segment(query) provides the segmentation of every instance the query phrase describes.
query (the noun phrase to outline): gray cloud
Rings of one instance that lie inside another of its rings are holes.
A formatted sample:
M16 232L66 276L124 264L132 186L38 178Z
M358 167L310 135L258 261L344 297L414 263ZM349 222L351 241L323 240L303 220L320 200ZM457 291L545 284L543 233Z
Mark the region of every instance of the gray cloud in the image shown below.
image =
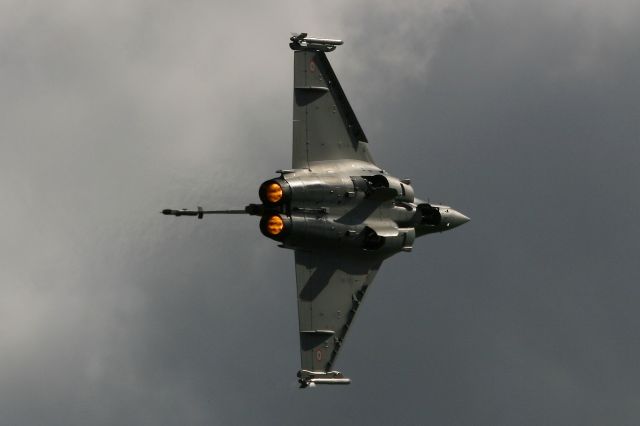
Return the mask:
M574 2L438 1L390 6L382 2L302 3L115 2L92 4L70 0L52 5L42 2L8 2L0 6L0 129L0 195L5 207L0 232L0 413L7 424L284 424L336 422L362 424L636 424L638 416L638 289L638 166L640 67L637 20L640 10L633 2ZM390 172L412 178L421 196L448 202L470 215L473 222L452 233L421 239L413 253L392 258L383 267L338 363L355 381L348 388L298 391L293 376L299 364L292 256L258 235L254 218L236 217L197 222L163 217L155 212L166 206L241 206L254 200L257 184L290 162L291 54L285 43L289 30L345 38L346 44L330 56L372 144L373 157Z

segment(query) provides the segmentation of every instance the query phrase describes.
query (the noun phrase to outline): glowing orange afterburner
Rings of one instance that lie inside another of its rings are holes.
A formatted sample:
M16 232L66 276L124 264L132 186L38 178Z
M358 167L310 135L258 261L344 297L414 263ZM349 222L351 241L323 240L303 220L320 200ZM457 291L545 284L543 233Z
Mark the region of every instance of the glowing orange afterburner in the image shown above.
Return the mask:
M274 215L269 218L267 222L266 227L267 232L271 235L277 235L281 233L284 227L284 223L281 217L277 215Z
M282 199L283 195L283 189L279 184L275 182L271 182L266 186L265 191L265 196L267 200L271 203L277 203Z

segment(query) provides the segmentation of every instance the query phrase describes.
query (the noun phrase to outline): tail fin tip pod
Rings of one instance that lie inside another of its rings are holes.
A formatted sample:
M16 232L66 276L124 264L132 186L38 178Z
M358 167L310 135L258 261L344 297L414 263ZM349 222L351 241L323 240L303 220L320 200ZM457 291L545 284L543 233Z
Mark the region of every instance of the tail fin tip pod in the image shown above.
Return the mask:
M335 371L323 372L304 370L300 370L298 373L300 388L314 387L318 384L347 385L351 383L350 379L345 377L341 372Z
M314 38L308 37L308 33L304 33L295 34L290 38L291 42L289 47L293 50L313 50L317 51L330 52L336 49L337 46L344 44L343 40L319 38Z

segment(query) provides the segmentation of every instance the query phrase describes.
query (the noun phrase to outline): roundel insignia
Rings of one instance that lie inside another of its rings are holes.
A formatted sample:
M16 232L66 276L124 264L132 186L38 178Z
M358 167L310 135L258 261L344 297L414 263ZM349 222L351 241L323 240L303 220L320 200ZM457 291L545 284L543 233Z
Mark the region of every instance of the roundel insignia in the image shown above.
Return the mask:
M309 63L309 68L310 72L315 72L316 70L316 65L314 61L312 59Z
M321 350L317 350L316 353L316 359L317 361L321 361L322 359L322 352Z

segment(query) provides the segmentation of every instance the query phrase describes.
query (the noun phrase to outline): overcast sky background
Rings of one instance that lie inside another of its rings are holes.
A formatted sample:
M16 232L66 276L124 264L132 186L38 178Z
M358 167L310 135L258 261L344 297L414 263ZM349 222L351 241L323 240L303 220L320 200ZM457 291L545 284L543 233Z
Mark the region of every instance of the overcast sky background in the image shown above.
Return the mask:
M312 2L110 1L5 1L0 2L0 337L0 423L9 425L400 424L469 425L637 425L640 420L640 197L640 4L634 1L562 0L465 0ZM299 362L293 255L260 235L255 217L167 218L158 213L164 207L240 208L257 200L257 185L291 162L292 55L287 45L290 30L347 41L329 57L367 135L377 163L397 176L411 178L420 197L448 203L472 218L470 223L449 233L419 239L413 252L401 254L383 264L336 366L354 380L350 386L298 390L295 376Z

